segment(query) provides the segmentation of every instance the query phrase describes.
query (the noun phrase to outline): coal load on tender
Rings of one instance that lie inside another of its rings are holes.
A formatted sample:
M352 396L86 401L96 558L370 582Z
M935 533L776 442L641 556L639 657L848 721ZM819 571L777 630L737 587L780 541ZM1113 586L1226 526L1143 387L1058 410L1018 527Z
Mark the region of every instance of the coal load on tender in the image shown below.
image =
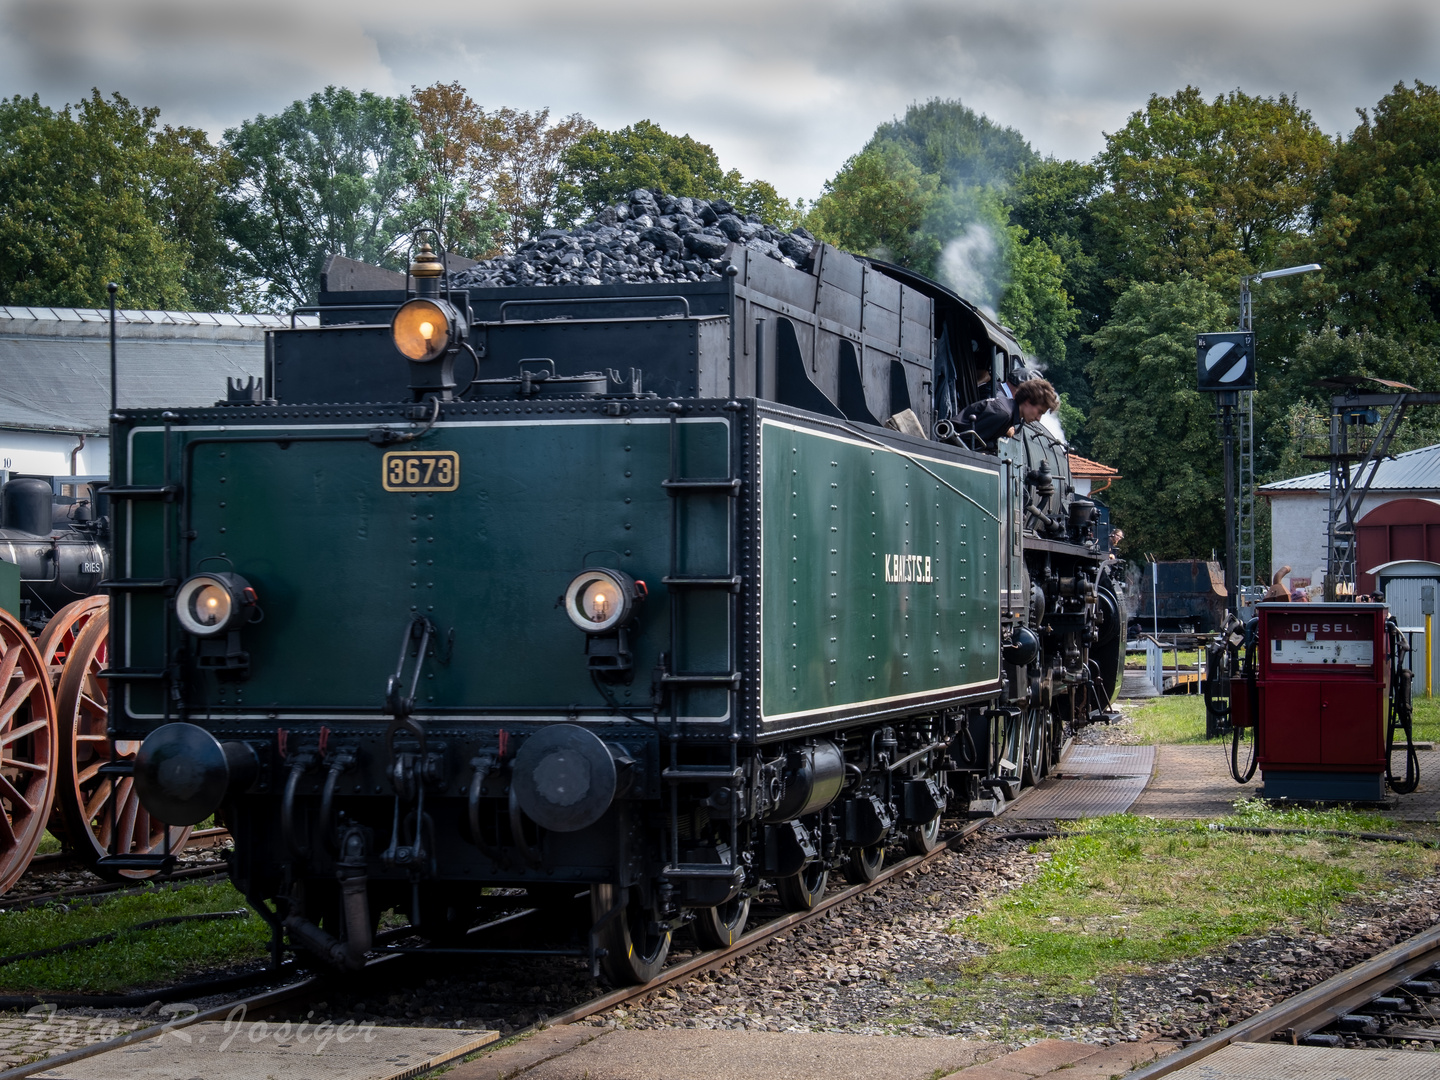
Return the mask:
M508 286L702 281L718 278L728 263L726 248L734 242L793 267L807 269L816 240L804 227L789 232L767 225L754 215L742 215L727 201L675 197L639 188L626 201L602 210L593 220L572 231L549 229L521 245L515 254L492 259L450 276L452 288Z

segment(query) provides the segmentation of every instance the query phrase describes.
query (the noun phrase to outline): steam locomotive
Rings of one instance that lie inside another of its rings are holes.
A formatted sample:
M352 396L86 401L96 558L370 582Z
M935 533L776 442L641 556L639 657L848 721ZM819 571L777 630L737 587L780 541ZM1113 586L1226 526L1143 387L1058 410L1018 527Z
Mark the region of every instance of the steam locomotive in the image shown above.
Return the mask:
M59 610L76 600L96 594L105 575L108 555L105 543L105 512L103 495L91 498L57 494L54 483L38 477L21 476L8 479L0 490L0 560L19 567L20 592L18 616L37 634Z
M133 785L155 819L190 824L218 812L235 837L231 877L289 947L350 969L363 964L381 911L402 909L430 942L461 944L502 888L528 890L535 902L589 894L572 949L618 984L650 980L664 963L673 933L688 927L705 946L727 945L743 930L753 897L770 887L791 910L814 906L833 872L871 880L894 843L922 852L939 843L942 816L996 811L1051 767L1069 730L1107 715L1120 660L1120 613L1094 529L1095 505L1072 490L1064 442L1036 423L989 447L968 447L952 421L1021 362L1014 338L954 292L905 270L820 244L801 268L732 244L726 273L713 281L530 288L449 288L442 255L420 246L404 290L321 293L318 325L271 332L265 383L232 388L214 409L127 410L113 422L110 728L116 740L142 740ZM113 857L130 867L161 865L164 851Z

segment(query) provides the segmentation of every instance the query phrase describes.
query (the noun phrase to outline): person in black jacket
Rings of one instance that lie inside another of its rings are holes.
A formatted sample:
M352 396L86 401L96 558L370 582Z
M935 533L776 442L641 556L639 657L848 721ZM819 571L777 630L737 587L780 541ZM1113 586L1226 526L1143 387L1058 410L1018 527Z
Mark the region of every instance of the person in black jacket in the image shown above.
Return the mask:
M1013 399L999 397L983 399L974 403L963 410L956 424L958 432L974 431L986 446L992 445L1002 436L1012 436L1022 423L1036 422L1047 412L1058 408L1059 400L1054 388L1046 379L1033 378L1021 383L1014 390Z

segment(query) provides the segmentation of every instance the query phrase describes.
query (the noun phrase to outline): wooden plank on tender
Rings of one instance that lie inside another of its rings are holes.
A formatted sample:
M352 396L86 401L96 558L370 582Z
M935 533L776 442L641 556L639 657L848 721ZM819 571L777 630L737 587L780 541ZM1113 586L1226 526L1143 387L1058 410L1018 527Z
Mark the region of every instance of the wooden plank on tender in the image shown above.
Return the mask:
M748 259L745 283L747 287L813 314L815 299L815 280L811 275L763 255Z
M912 321L908 316L908 311L906 316L903 320L901 326L901 350L920 356L928 356L932 350L933 346L929 324Z
M817 313L823 318L830 319L859 331L861 323L861 301L859 297L836 286L827 284L822 281L818 290Z
M863 327L865 334L873 339L879 339L892 344L898 349L900 342L900 320L897 312L870 302L867 297L862 313Z
M37 1080L173 1080L199 1076L211 1080L266 1080L272 1076L290 1080L406 1080L463 1056L499 1039L495 1031L407 1027L384 1027L305 1023L303 1031L291 1022L202 1022L159 1037L73 1062L37 1074Z
M823 285L837 287L857 297L861 296L863 281L863 265L850 254L829 244L823 244L819 263L819 278Z
M873 304L897 315L899 314L901 301L901 283L870 267L865 267L863 299L868 304Z

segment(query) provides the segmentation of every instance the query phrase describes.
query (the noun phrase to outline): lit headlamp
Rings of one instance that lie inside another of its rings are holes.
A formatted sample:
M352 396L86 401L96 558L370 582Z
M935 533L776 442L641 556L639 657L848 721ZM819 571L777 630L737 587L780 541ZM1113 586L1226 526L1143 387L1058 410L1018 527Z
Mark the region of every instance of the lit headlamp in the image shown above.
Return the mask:
M401 305L392 318L391 335L397 350L410 361L424 363L439 359L456 343L462 331L460 315L448 301L434 298L419 297L410 300Z
M197 573L180 586L175 598L177 619L186 631L199 637L212 637L237 628L250 619L257 606L258 599L254 589L242 577L233 573Z
M628 623L633 613L637 595L644 596L642 588L624 572L595 568L583 571L572 579L563 598L567 615L577 627L591 634L604 633Z

